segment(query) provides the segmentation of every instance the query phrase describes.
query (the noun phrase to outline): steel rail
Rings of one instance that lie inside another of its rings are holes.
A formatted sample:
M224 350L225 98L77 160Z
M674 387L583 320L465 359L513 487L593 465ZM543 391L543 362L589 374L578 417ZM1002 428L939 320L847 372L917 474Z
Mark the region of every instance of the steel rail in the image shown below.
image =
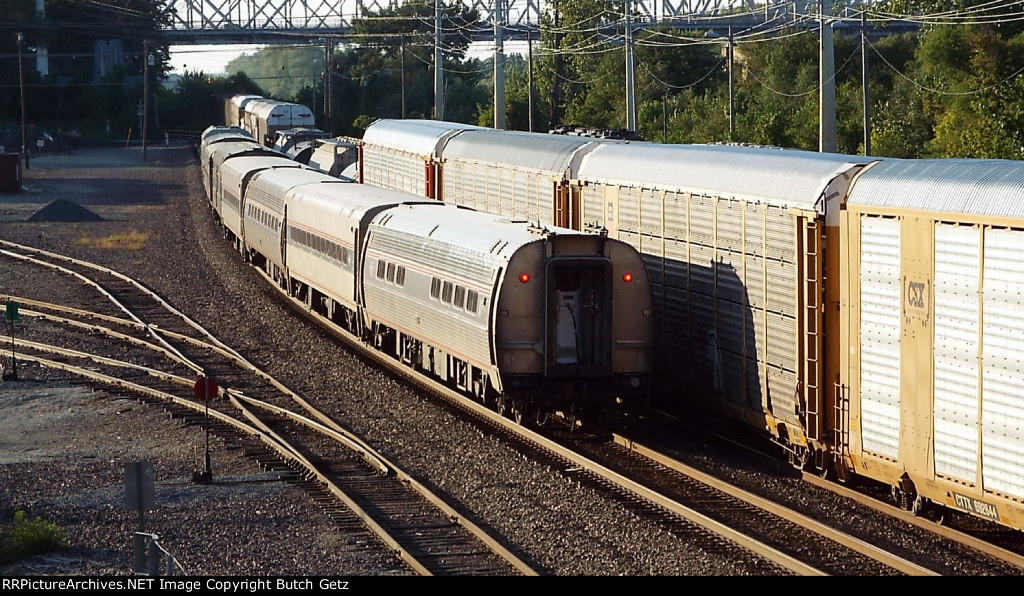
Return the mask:
M798 575L819 576L827 574L793 557L721 523L592 461L521 425L431 379L412 373L408 367L374 350L368 348L358 339L314 313L302 302L279 290L282 296L296 305L308 319L383 367L422 387L441 395L450 402L502 427L505 431L523 438L611 484L638 496L655 505L732 542L742 548L777 563L782 567ZM263 272L258 272L268 279Z
M916 576L934 576L939 574L862 540L854 537L770 500L750 493L667 456L628 438L617 434L612 434L614 442L646 458L710 486L732 497L805 528L868 557L883 563L905 574Z
M892 505L879 501L875 498L858 492L842 485L822 478L818 475L802 472L802 479L813 485L852 499L858 503L907 523L960 543L1003 562L1024 569L1024 556L1002 548L970 535L926 519Z
M285 439L270 429L232 394L231 402L251 424L242 422L213 408L207 409L206 404L201 404L135 383L74 366L22 353L17 356L24 360L79 375L100 382L124 388L163 400L168 400L195 411L197 415L207 412L215 419L260 440L285 460L294 462L306 470L308 474L315 477L340 501L412 569L421 575L431 575L427 569L399 545L397 541L343 491L328 479L316 467Z
M383 472L390 470L397 478L410 486L431 503L443 511L449 518L458 523L525 575L532 576L538 575L536 571L496 541L484 530L466 518L414 478L387 459L383 455L373 451L374 457L380 460ZM320 430L325 433L330 433L332 429L324 427L320 423L297 414L265 402L240 396L240 398L255 403L259 406L287 416L294 420ZM339 440L346 436L341 434Z

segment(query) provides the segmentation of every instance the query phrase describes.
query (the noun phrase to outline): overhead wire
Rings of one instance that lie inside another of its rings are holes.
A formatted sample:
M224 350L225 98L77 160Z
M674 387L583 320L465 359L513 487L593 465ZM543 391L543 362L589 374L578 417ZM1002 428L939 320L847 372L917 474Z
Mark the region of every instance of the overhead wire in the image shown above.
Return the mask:
M999 81L974 90L958 92L948 91L927 86L911 78L901 71L887 59L877 47L869 40L869 46L873 51L886 65L891 70L899 77L921 90L939 95L950 96L965 96L976 95L996 88L1006 84L1016 78L1024 72L1024 66L1023 66Z

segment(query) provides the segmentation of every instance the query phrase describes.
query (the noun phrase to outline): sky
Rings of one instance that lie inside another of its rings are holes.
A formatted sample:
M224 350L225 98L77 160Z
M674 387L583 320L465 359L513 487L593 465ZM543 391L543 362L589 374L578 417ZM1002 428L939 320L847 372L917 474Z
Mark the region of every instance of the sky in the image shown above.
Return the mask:
M190 71L201 71L207 74L214 75L225 74L225 68L229 62L240 55L254 53L263 46L257 45L235 45L220 44L216 45L183 45L170 47L170 56L172 69L172 74L183 75L186 69ZM485 59L490 57L494 46L490 43L478 43L472 45L467 57ZM526 42L506 41L504 45L505 54L509 55L516 53L526 55Z
M192 71L201 71L210 75L224 74L226 65L235 58L243 54L253 53L263 46L255 45L233 45L220 44L216 45L186 45L170 47L170 59L174 74L184 74L185 70Z

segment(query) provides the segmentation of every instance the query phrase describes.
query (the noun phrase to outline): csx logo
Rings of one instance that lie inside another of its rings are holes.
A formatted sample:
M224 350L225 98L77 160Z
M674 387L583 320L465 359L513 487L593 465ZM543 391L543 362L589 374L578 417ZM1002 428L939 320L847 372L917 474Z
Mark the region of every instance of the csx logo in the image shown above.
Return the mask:
M913 281L909 281L907 285L907 303L909 307L923 309L926 305L926 284L923 282Z

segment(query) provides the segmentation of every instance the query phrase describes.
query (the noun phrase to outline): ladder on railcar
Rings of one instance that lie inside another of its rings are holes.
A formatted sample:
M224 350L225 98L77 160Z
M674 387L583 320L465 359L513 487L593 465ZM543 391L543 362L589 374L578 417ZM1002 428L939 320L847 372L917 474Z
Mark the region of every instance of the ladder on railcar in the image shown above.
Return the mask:
M802 290L804 315L803 328L803 381L805 405L805 431L809 440L821 441L823 432L824 423L820 409L821 395L820 385L823 372L823 341L822 330L824 313L821 307L824 289L824 283L821 276L822 239L820 234L818 221L810 217L803 217L801 226L803 266L803 286Z

